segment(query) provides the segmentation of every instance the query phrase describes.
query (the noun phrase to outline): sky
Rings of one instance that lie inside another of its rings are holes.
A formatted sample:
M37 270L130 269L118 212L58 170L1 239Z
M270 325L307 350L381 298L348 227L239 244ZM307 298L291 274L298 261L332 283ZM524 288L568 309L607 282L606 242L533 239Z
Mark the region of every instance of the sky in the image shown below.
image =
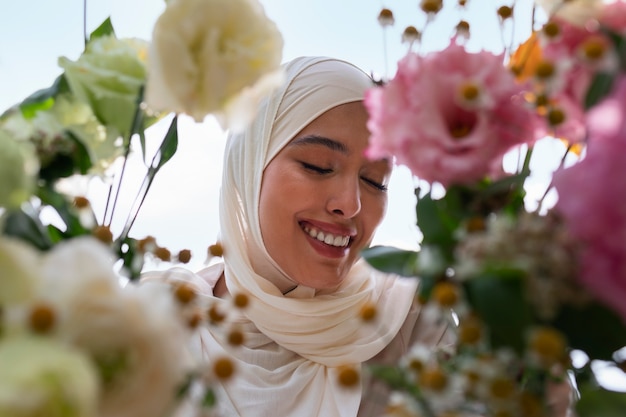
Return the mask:
M408 25L424 28L425 18L419 10L417 0L261 0L269 17L275 21L284 38L283 61L302 55L325 55L349 60L364 70L380 75L393 76L396 63L408 50L400 41L401 31ZM215 242L218 236L218 199L225 134L210 117L200 124L182 116L179 121L179 147L177 153L158 175L148 195L131 235L138 238L148 235L156 236L158 242L175 252L188 247L195 254L188 268L197 269L204 265L207 246ZM38 89L48 87L61 72L56 62L61 55L75 60L83 50L83 0L1 0L3 4L0 22L0 113ZM469 21L473 33L467 47L471 50L485 49L498 53L503 50L503 44L515 43L528 36L531 30L531 0L516 1L517 27L506 26L503 36L494 13L498 5L512 5L513 0L469 0L467 10L462 12L453 5L457 2L447 0L445 8L426 29L420 53L444 49L460 18ZM110 16L118 37L135 37L150 40L153 24L165 8L164 0L90 0L87 6L86 32L92 31L106 18ZM419 237L415 222L413 189L415 185L407 168L398 167L393 174L389 194L389 210L373 242L412 249L417 248ZM129 162L113 224L118 230L129 212L136 190L145 172L141 159L134 155ZM89 195L97 212L102 212L108 189L98 181L89 184ZM169 119L148 129L148 146L156 150L168 125ZM391 8L396 19L395 25L383 31L375 19L382 7ZM615 374L607 379L623 389L626 385L623 377ZM540 194L546 185L540 182L537 186ZM551 170L555 167L544 163L542 169ZM168 264L154 265L164 269Z

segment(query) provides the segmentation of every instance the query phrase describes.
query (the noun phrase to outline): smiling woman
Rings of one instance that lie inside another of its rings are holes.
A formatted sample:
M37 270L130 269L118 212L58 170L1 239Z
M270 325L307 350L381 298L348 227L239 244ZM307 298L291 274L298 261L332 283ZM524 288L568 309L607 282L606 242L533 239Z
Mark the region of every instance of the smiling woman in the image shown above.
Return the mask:
M205 358L228 357L229 366L236 371L232 379L216 383L217 411L225 416L287 415L331 416L380 415L387 403L388 388L377 386L374 397L373 382L361 377L361 364L397 361L416 340L431 346L442 342L447 326L427 322L414 298L418 281L376 271L361 259L361 251L369 245L386 209L391 163L387 159L371 160L364 155L368 144L367 113L363 104L364 92L373 85L371 78L352 64L332 58L306 57L295 59L284 66L287 79L283 86L261 104L255 120L244 132L231 134L226 145L220 203L220 221L223 261L195 274L181 269L150 275L156 279L183 281L194 286L196 293L215 311L229 311L231 324L237 332L237 348L231 347L233 333L225 334L223 326L202 326L196 343ZM232 304L246 304L245 310L232 311Z

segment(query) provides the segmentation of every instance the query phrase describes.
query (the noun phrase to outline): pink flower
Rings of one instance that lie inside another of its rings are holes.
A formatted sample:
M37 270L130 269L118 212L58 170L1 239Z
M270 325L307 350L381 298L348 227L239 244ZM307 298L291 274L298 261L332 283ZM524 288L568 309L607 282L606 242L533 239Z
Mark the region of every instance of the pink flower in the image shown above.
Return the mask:
M590 111L587 118L589 131L589 144L586 157L580 163L556 173L553 181L560 196L556 208L566 219L571 235L582 244L580 281L592 294L612 308L626 321L626 240L626 177L623 173L626 160L626 76L616 82L616 87L611 95Z
M411 52L399 62L396 76L386 86L368 90L365 103L370 115L368 126L372 134L367 154L371 157L396 156L398 163L407 165L415 175L425 180L446 185L472 182L496 172L501 164L502 155L514 145L534 142L537 119L521 97L522 86L516 84L513 75L503 66L502 57L486 52L470 53L453 41L445 50L422 57Z
M617 0L612 3L606 4L601 12L599 20L601 24L607 26L608 28L621 34L626 34L626 1L622 0Z

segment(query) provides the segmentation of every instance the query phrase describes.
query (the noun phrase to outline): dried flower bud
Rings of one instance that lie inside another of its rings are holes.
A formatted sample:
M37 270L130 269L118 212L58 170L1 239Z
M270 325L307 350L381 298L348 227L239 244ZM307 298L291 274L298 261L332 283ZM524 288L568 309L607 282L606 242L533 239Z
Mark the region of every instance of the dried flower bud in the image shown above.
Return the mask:
M465 7L467 3L467 0L458 0L458 5L462 7Z
M421 39L421 35L419 31L413 26L407 26L404 30L402 36L402 42L405 43L411 43L417 42Z
M163 247L157 247L153 252L156 257L163 261L167 262L171 261L171 253L167 248Z
M386 8L383 8L380 12L378 16L378 21L379 23L382 27L391 26L395 23L395 20L393 14L391 10Z
M100 226L95 227L93 231L92 232L93 236L95 237L103 243L107 244L107 245L112 243L113 241L113 235L111 231L109 226L100 225Z
M469 22L465 21L466 20L460 20L456 27L456 35L467 39L470 35L470 27Z
M222 257L223 255L223 248L221 244L220 243L216 243L214 244L209 246L208 251L209 255L213 257Z
M40 304L33 307L30 312L29 319L29 325L32 330L37 333L47 333L53 328L56 321L56 315L54 310L51 306L44 304Z
M78 196L74 198L73 203L74 206L79 209L82 209L90 207L90 203L88 199L82 196Z
M549 99L547 95L545 94L539 94L535 96L534 102L536 107L544 107L548 105L549 103Z
M509 6L502 6L498 8L497 13L499 17L503 20L505 20L512 17L513 13L513 8Z
M340 385L344 387L354 387L359 384L360 380L360 375L359 371L355 368L351 366L341 366L338 371L338 380Z
M470 218L467 222L465 227L467 232L471 233L485 231L486 229L486 223L484 217L475 216Z
M225 380L230 378L235 372L235 367L233 361L229 358L225 357L221 357L216 360L213 365L213 371L216 377L221 380Z
M430 14L435 14L439 12L442 8L443 6L443 0L422 0L421 3L420 7L425 13Z
M157 248L156 239L152 236L146 236L146 237L142 239L137 241L137 249L142 252L146 253L148 252L152 252Z
M188 263L191 259L191 251L187 249L184 249L178 252L177 258L179 262L184 264Z

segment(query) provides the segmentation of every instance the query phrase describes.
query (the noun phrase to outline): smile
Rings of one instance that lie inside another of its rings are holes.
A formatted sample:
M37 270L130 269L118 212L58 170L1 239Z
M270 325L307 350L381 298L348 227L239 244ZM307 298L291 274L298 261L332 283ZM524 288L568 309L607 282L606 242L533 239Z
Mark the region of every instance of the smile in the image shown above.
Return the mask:
M338 247L347 247L350 241L350 236L334 235L328 232L323 232L315 228L312 228L307 226L303 226L303 230L307 233L312 237L328 245Z

